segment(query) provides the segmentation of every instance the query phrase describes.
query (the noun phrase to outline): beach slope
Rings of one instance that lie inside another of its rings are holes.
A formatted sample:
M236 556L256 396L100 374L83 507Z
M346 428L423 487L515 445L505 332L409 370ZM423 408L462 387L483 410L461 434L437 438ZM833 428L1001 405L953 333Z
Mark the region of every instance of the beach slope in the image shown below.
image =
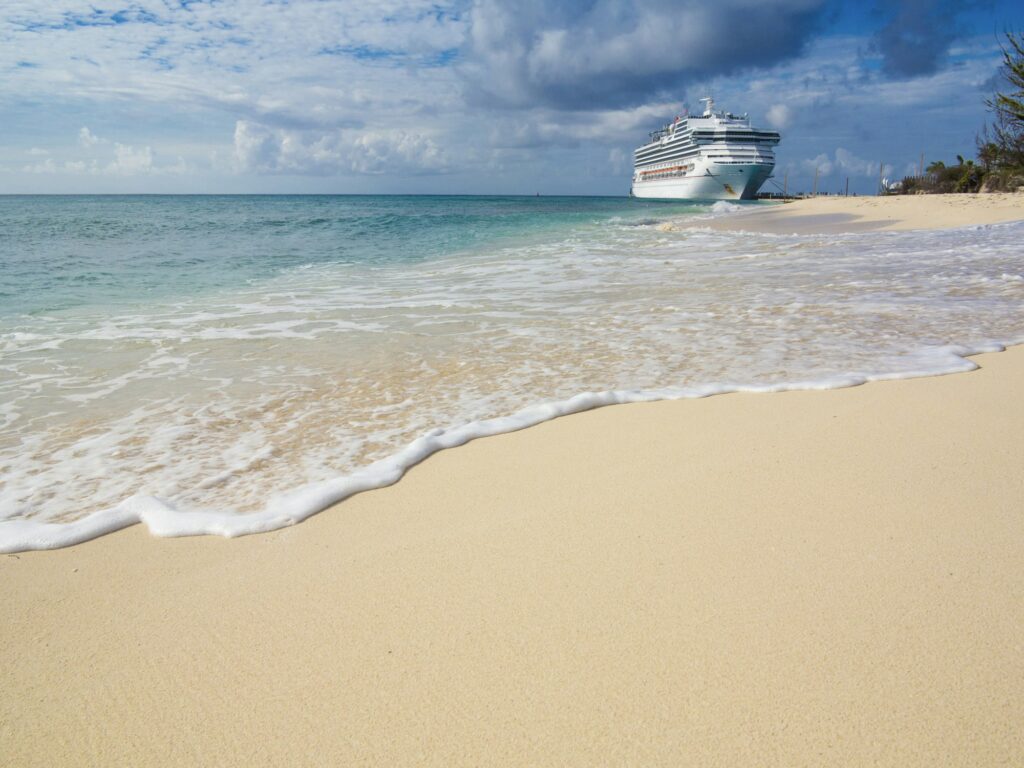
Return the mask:
M153 539L139 526L66 550L1 556L0 754L9 765L718 765L1024 765L1024 472L1023 347L976 358L981 370L943 377L876 383L845 390L727 395L700 400L622 406L576 415L436 455L391 488L360 495L292 529L238 539Z

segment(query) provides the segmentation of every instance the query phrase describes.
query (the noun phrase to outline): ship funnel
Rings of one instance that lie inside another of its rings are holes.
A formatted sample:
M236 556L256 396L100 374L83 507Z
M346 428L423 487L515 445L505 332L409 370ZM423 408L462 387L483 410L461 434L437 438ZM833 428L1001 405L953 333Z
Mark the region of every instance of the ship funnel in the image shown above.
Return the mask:
M705 103L704 116L709 116L713 115L714 103L713 98L709 95L698 100Z

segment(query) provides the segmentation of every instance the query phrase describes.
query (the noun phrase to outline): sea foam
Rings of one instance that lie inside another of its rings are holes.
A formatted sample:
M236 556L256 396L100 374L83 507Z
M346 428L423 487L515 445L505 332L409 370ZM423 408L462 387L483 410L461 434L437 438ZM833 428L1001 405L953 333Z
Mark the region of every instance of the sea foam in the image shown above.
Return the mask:
M975 370L978 366L965 358L970 355L1005 350L1001 344L989 344L975 348L949 347L916 354L920 368L899 373L835 376L827 379L757 386L707 385L686 390L651 390L587 392L562 401L529 406L512 415L469 423L449 430L435 428L395 454L345 476L297 488L274 497L261 512L241 514L176 510L170 503L150 496L134 495L115 506L70 523L43 523L28 519L0 522L0 553L60 548L77 544L143 522L153 535L164 537L211 535L233 537L271 531L296 524L355 494L392 485L400 479L408 469L441 450L457 447L475 439L521 430L552 419L610 405L698 398L735 392L765 393L798 390L819 390L843 388L879 380L916 377Z
M706 396L725 392L842 387L874 380L971 370L967 356L1024 340L1024 285L1019 279L1022 224L933 232L766 237L631 224L665 219L634 213L629 225L606 215L483 247L398 263L304 260L264 277L191 295L174 292L157 300L8 317L0 331L0 420L7 425L0 443L0 552L66 546L142 521L155 535L243 535L293 524L355 493L393 483L412 465L439 450L602 405Z

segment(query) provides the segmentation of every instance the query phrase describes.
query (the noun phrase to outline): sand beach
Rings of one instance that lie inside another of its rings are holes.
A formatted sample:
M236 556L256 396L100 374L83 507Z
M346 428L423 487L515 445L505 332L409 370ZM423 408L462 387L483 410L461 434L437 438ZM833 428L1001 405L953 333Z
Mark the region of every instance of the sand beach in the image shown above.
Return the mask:
M988 193L984 194L945 194L890 196L825 196L802 199L755 210L712 222L711 228L721 230L745 230L778 234L880 231L897 231L921 229L944 229L1020 220L1024 214L1024 195L1015 193Z
M292 528L241 538L155 538L139 525L67 549L0 556L0 752L4 764L21 766L166 765L779 765L1018 765L1024 763L1024 413L1024 346L975 357L975 371L822 391L722 395L698 400L621 405L561 418L518 432L478 440L431 457L393 486L358 495ZM1024 219L1024 194L901 198L819 198L740 215L712 225L775 231L958 226Z

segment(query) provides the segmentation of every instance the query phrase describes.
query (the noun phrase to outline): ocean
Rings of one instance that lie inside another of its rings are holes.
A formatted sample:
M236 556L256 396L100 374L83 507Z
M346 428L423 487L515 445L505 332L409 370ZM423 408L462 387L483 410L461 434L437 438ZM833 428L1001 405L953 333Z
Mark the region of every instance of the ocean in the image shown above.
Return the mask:
M731 392L848 386L872 380L971 370L967 355L1024 341L1024 223L934 231L787 236L713 231L705 226L711 218L737 215L742 206L648 202L623 198L328 196L6 196L0 207L0 551L64 546L142 521L157 535L254 533L290 525L357 491L396 482L405 469L437 450L600 405Z

